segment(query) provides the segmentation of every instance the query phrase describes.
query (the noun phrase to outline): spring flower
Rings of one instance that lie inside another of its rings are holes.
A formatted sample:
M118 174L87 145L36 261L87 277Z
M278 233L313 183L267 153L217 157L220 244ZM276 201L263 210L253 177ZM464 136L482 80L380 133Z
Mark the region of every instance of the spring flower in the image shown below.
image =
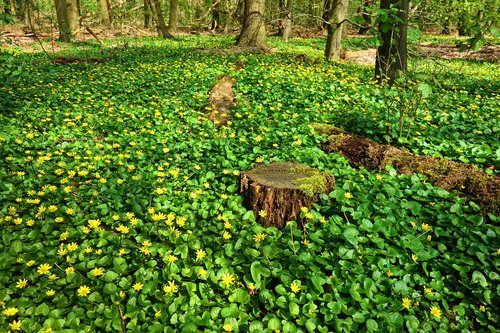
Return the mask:
M223 325L223 327L224 331L229 332L233 331L233 326L230 324L227 323Z
M65 269L65 273L68 275L72 274L73 272L74 274L74 269L73 267L69 267Z
M25 288L27 286L28 280L24 279L19 279L17 283L16 282L16 287L20 289Z
M428 296L432 296L436 294L434 293L436 292L432 291L432 289L425 287L424 288L424 294Z
M201 276L204 276L208 273L205 269L201 268L198 270L198 274Z
M55 295L55 291L51 289L46 291L46 295L50 297Z
M424 222L421 226L423 231L428 232L426 231L431 231L432 229L432 227L425 223Z
M267 216L267 212L264 210L260 210L259 212L259 216L262 217L266 217Z
M132 287L136 292L140 291L143 287L143 284L138 282L139 283L135 283Z
M222 277L222 283L226 285L226 287L230 286L235 280L234 276L231 274L224 274Z
M266 238L266 234L264 233L257 233L253 238L254 241L258 242L262 241Z
M76 250L78 248L78 244L74 242L71 243L67 245L67 249L71 252Z
M10 307L12 308L6 308L2 313L7 316L13 316L17 314L19 310L15 307Z
M77 295L81 297L86 297L90 292L90 288L85 285L81 286L80 286L77 291Z
M167 285L164 285L163 289L165 293L170 294L176 292L178 290L178 286L176 286L174 281L169 281Z
M409 309L411 306L411 300L405 297L405 298L402 299L402 306L407 309Z
M47 275L50 273L51 265L47 264L42 264L38 266L37 272L42 275L48 274Z
M294 293L298 293L301 289L299 285L297 283L293 282L292 283L290 286L292 292Z
M349 199L353 198L353 197L352 193L348 192L344 193L344 198Z
M160 318L161 316L161 310L159 310L155 312L155 318Z
M169 263L175 263L178 259L177 257L173 255L169 255L167 259Z
M15 321L11 321L13 322L9 324L11 330L16 331L20 330L21 328L21 321L19 321L13 320Z
M430 312L434 317L439 318L442 314L441 310L438 308L440 307L432 306L430 310Z
M92 271L91 271L93 275L97 277L103 275L104 273L104 269L100 267L95 267L97 268L92 269Z
M225 240L229 240L231 238L231 234L229 232L225 231L224 231L223 235L223 239Z
M196 258L198 259L202 259L206 256L206 252L204 250L200 249L199 248L196 252Z
M411 259L412 257L412 260L416 263L418 260L418 256L416 254L412 254Z

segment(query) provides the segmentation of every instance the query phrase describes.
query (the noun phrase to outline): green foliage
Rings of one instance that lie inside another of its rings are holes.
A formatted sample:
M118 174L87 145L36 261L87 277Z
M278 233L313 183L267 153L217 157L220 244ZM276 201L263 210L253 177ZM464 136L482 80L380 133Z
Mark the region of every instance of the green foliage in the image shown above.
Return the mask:
M55 66L38 54L22 54L14 58L14 65L25 64L23 82L16 81L2 90L14 102L11 114L1 119L6 129L0 157L0 278L0 329L8 332L19 325L24 332L169 332L183 331L298 332L366 331L371 332L494 331L498 324L500 242L497 216L478 216L479 206L430 185L420 176L397 176L394 170L376 174L350 168L342 157L320 151L321 140L307 124L325 121L379 139L386 133L381 87L370 82L371 71L352 65L322 62L320 51L310 50L311 62L297 63L292 48L287 52L268 55L227 55L190 52L196 46L219 47L230 44L230 40L187 36L177 41L150 39L119 50L101 64L79 63ZM416 82L412 93L425 94L430 103L414 117L415 138L405 144L410 150L472 160L479 165L494 162L498 133L497 68L484 64L449 61L441 83L430 94L424 82ZM334 174L337 188L301 214L308 221L303 231L291 220L283 230L260 227L237 193L239 173L258 162L295 160ZM237 104L230 123L219 130L203 114L212 84L238 61L245 66L233 74ZM99 56L102 50L72 51L72 56Z

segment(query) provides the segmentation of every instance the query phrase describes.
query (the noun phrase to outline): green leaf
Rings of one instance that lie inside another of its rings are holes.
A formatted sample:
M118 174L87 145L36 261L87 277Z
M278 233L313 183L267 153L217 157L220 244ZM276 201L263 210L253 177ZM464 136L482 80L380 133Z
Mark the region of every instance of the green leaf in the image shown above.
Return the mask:
M358 241L356 237L359 235L359 231L355 228L351 227L344 230L343 234L344 238L348 241L353 245L357 245L358 243Z
M260 274L261 268L261 263L257 261L253 261L250 268L251 275L253 280L257 283L261 281L261 272Z
M486 279L482 272L476 271L473 272L472 277L472 283L476 283L475 284L479 283L483 288L487 288L488 284Z
M297 316L300 312L300 308L295 302L291 302L289 305L289 310L292 317L293 317Z
M113 258L113 265L114 269L118 274L122 274L127 270L128 266L125 259L120 257L117 257Z
M272 330L276 331L281 329L281 323L279 319L275 317L271 319L270 319L267 327Z
M366 323L367 330L370 332L376 332L378 329L378 325L376 321L372 319L368 319Z
M249 295L248 291L245 290L241 288L237 288L229 297L229 301L231 302L245 304L249 303L250 299L250 295Z
M107 282L111 282L115 281L119 278L119 274L111 270L109 270L104 274L103 279Z
M116 294L118 290L118 287L113 283L106 283L103 290L104 293L110 295Z

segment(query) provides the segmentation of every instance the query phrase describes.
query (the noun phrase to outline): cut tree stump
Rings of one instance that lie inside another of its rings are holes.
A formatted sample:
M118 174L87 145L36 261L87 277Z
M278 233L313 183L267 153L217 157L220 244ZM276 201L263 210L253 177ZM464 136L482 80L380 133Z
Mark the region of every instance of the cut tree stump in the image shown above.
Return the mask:
M443 158L415 155L392 146L379 143L359 136L348 134L339 129L332 126L315 124L312 128L318 128L317 133L329 134L327 144L323 147L326 152L336 152L341 154L352 164L358 167L362 166L370 170L383 170L388 165L392 166L399 174L409 174L418 173L426 176L429 182L434 185L450 191L457 191L481 206L483 213L490 212L500 217L500 177L487 174L473 165L456 162Z
M229 120L230 116L230 112L234 105L235 96L232 90L232 88L235 82L234 79L226 75L219 79L212 89L210 93L209 99L209 103L206 109L208 115L208 119L212 121L215 125L220 126L225 126Z
M301 226L303 222L300 218L301 207L309 208L318 198L318 194L327 194L334 190L334 176L299 163L279 162L280 163L264 164L260 165L251 170L240 173L240 193L245 197L244 202L246 207L254 212L256 219L265 227L273 226L282 229L289 220L295 220Z

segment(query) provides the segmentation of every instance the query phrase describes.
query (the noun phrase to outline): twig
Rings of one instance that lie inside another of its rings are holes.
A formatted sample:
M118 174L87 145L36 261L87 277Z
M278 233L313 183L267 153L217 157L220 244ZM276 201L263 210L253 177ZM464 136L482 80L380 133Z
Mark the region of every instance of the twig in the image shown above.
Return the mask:
M102 44L102 43L95 33L87 26L85 26L86 31L90 33L99 43L101 46Z

